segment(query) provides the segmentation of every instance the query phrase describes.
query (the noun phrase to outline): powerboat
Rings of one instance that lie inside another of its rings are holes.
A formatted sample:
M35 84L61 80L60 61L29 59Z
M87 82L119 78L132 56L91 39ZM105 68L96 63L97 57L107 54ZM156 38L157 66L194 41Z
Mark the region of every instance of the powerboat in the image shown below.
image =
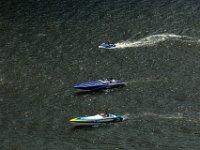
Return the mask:
M77 85L74 86L74 88L84 90L95 91L109 89L121 87L125 86L125 83L120 80L116 80L112 79L113 80L102 80L87 82L81 83Z
M103 44L99 45L99 48L109 49L113 49L117 47L116 46L115 44L101 43Z
M81 117L74 118L68 121L73 125L76 126L90 126L101 125L105 125L113 123L121 122L127 119L125 116L126 115L122 115L110 114L101 113L93 116Z

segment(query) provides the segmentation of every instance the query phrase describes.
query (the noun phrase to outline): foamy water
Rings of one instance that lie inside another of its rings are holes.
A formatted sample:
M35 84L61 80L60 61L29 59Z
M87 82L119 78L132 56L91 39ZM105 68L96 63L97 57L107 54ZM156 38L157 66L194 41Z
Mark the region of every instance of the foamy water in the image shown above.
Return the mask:
M116 48L123 48L138 47L153 46L159 43L169 40L176 40L186 42L195 42L199 43L200 40L198 39L196 39L192 37L187 36L183 36L179 35L166 33L167 34L161 34L151 35L136 41L131 41L129 40L121 42L116 43Z
M142 79L144 78L140 78L138 79L134 79L127 81L126 80L126 85L137 83L142 83L155 82L166 82L169 80L167 78L159 79L146 78Z
M146 116L159 118L168 119L182 119L183 118L183 114L182 113L170 114L162 114L148 113L143 113L145 114L141 114L141 116Z

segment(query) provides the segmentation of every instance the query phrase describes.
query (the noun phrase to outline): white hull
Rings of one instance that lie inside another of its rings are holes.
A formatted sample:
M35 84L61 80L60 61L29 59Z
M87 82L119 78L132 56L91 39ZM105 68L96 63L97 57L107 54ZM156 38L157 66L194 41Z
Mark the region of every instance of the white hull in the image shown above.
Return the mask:
M103 46L99 46L98 48L109 49L116 49L116 45L115 47L110 47L108 48Z
M72 125L75 126L101 126L115 123L120 122L122 122L124 119L124 117L119 115L112 114L108 114L108 117L102 116L104 115L96 114L98 115L84 117L80 117L74 118L70 120L69 120Z
M114 44L109 44L103 43L97 47L100 47L98 48L111 49L115 49L116 47L116 45Z
M70 123L74 126L95 126L109 124L107 123L82 123L72 122Z

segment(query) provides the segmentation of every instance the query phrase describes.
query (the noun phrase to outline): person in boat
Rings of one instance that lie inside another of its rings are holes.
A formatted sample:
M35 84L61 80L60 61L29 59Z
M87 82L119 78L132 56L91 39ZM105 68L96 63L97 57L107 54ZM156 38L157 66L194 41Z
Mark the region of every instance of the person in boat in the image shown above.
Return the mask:
M106 115L103 111L103 113L98 114L103 117L106 117Z
M103 117L109 117L109 113L108 115L107 111L104 112L99 114Z
M109 113L106 111L105 110L106 117L109 117Z
M107 44L109 47L111 45L110 40L108 37L106 45Z
M108 82L112 83L116 81L112 78L108 78L107 81L110 81Z
M111 41L107 40L107 45L110 46L110 42Z

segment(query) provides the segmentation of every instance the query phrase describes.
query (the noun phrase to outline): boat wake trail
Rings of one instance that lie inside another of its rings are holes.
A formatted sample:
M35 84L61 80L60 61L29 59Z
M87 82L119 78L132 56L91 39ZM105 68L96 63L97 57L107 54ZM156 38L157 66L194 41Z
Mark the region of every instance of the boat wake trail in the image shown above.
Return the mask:
M144 116L151 117L159 118L166 119L183 119L184 118L182 113L170 114L164 114L160 115L162 114L149 113L145 113L140 116L142 117L146 117Z
M169 80L166 78L159 79L145 78L138 78L140 79L135 79L127 81L126 84L127 85L129 85L137 83L145 83L158 82L166 82Z
M136 47L140 47L153 46L159 43L169 40L174 40L186 42L195 43L193 42L200 43L200 40L192 37L187 36L183 36L174 34L170 34L166 33L167 34L161 34L151 35L141 39L137 41L129 41L129 40L121 42L116 43L116 48L125 48Z
M150 118L161 119L176 120L183 120L189 122L195 122L199 123L200 121L199 117L193 116L188 116L187 114L179 113L179 112L171 114L158 114L149 112L145 112L147 113L136 114L129 119L129 120L133 120L138 121L136 120L141 120L141 118Z
M130 116L130 114L126 113L128 114L123 115L122 118L123 116L123 121L129 120Z
M131 120L135 120L143 118L148 118L163 119L184 119L184 115L182 113L168 114L161 114L149 113L151 112L148 113L136 114L130 118L128 119Z

